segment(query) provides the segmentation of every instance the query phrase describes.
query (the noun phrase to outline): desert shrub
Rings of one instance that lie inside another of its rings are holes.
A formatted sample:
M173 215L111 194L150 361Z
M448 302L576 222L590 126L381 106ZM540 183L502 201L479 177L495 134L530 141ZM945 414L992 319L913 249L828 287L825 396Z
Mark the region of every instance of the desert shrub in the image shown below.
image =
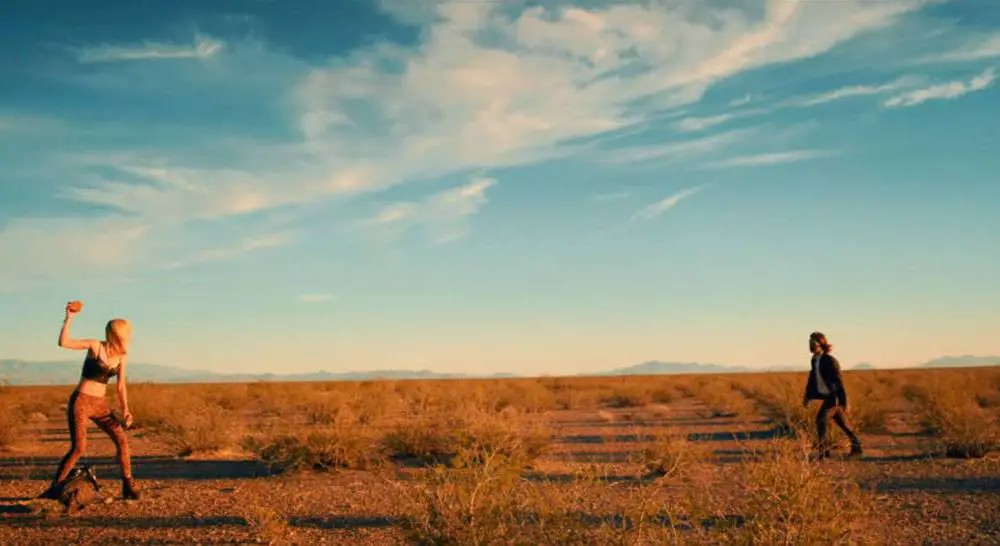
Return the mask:
M414 460L428 464L436 464L446 462L455 457L459 443L458 429L459 425L457 420L447 419L424 419L418 422L401 423L386 433L382 440L382 449L392 458L396 460Z
M796 434L808 433L809 427L814 418L813 411L803 406L803 390L792 378L774 377L768 380L746 386L746 394L757 402L767 417L781 430L787 433Z
M977 404L984 409L991 409L1000 408L1000 391L995 391L991 392L980 392L975 395Z
M244 410L248 405L251 399L249 388L248 384L226 384L222 385L212 385L204 395L204 400L208 403L222 408L229 411Z
M713 381L702 385L697 393L697 397L705 403L705 410L700 411L700 415L705 418L726 417L749 413L753 407L740 392L733 390L730 385L721 381Z
M697 388L695 385L687 383L680 383L675 386L675 390L680 393L683 397L690 398L695 397L697 393Z
M518 529L518 537L526 544L570 545L613 544L627 545L662 544L684 544L672 526L673 503L668 503L667 489L656 483L643 483L630 486L625 494L621 491L623 484L612 480L607 467L596 466L579 469L571 474L571 479L557 482L547 480L531 481L523 491L526 516L521 518L522 527Z
M191 390L170 386L144 384L129 387L129 405L135 420L135 428L145 434L149 434L161 441L174 453L181 456L222 451L235 446L242 424L242 415L204 400L205 392L191 392Z
M981 458L1000 445L1000 428L994 415L980 406L969 392L963 389L955 389L939 383L930 383L918 388L914 388L911 394L925 430L934 436L937 449L949 457L968 458Z
M742 461L739 476L739 495L736 502L737 511L744 517L744 525L727 530L722 542L745 544L878 544L885 543L876 535L877 530L885 527L873 521L878 512L874 508L874 496L863 490L854 480L837 476L831 469L816 465L807 458L808 446L797 440L775 440L757 457Z
M21 422L23 416L19 409L10 402L8 398L0 398L0 450L8 449L14 445L18 439Z
M185 457L197 453L208 453L222 451L235 446L240 429L240 423L234 420L231 412L219 406L206 403L176 414L154 432L177 454Z
M594 408L601 404L602 396L600 392L596 389L586 389L582 388L569 388L558 391L555 395L555 400L556 408L566 410L573 409Z
M496 405L494 409L501 410L508 406L527 412L538 413L552 410L558 407L556 396L553 391L542 384L532 381L513 384L500 395L500 404Z
M294 531L290 525L288 519L272 508L256 503L248 505L241 509L242 516L254 537L259 541L269 545L287 544L291 543L290 538L294 535Z
M704 450L689 440L686 435L675 431L661 430L653 434L651 441L641 452L641 461L649 476L672 477L679 475L704 456Z
M519 476L519 466L501 454L473 448L462 452L454 470L438 468L422 478L414 488L399 489L404 511L407 516L403 531L407 542L418 544L548 544L552 545L629 544L658 544L681 543L672 528L664 524L663 509L664 487L652 484L634 486L624 495L615 493L620 485L607 480L606 468L581 469L573 473L569 481L527 480Z
M526 464L540 456L550 442L551 433L541 420L518 412L510 407L502 412L469 411L459 414L433 412L416 420L402 423L387 433L382 440L383 448L388 456L397 460L414 460L428 464L452 463L459 453L465 450L475 449L498 453L509 459Z
M191 401L189 393L180 393L179 389L148 383L134 383L129 385L128 390L129 408L134 418L134 428L139 429L154 430L177 418L177 414L189 410L185 409ZM118 407L117 401L112 401L112 407Z
M651 401L660 404L668 404L672 402L676 399L678 394L676 389L669 385L661 385L653 388L650 393Z
M883 389L878 389L867 385L863 385L856 388L847 387L850 394L849 403L850 407L848 417L853 426L860 432L871 433L885 432L889 416L892 412L892 401Z
M39 389L32 389L18 392L16 396L12 398L24 416L40 414L49 417L57 416L65 417L65 412L60 409L62 405L67 403L72 391L68 389L47 389L43 390Z
M612 408L619 408L642 407L648 405L652 400L652 395L649 389L640 386L630 385L615 388L610 394L602 399L601 402L604 406Z
M502 454L473 447L461 449L456 455L454 469L434 468L414 487L402 491L409 517L403 529L405 537L410 543L425 544L454 544L473 545L495 544L516 536L522 536L519 515L527 513L524 495L519 494L519 467Z
M315 429L300 430L292 432L267 433L247 436L243 442L243 448L257 457L274 471L281 473L290 473L308 470L326 472L342 469L368 469L378 464L379 460L377 438L360 427L341 424L333 424Z
M310 396L306 397L297 404L297 409L302 412L308 425L328 425L344 419L356 419L355 413L351 407L345 394L335 391L316 392Z

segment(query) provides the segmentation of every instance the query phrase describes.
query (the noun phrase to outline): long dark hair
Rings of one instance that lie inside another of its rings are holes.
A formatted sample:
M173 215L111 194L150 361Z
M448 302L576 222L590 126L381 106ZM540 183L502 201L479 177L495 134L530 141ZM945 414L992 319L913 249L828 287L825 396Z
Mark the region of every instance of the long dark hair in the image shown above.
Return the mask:
M810 339L816 342L820 347L824 353L830 353L832 349L832 345L824 334L820 332L814 332L810 334Z

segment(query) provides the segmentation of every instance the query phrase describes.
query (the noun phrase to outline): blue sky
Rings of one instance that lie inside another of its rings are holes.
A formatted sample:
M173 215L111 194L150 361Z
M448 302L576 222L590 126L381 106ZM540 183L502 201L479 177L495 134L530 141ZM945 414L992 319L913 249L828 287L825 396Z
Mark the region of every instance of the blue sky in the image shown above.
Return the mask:
M655 359L755 366L802 364L809 331L827 331L844 364L912 365L944 354L1000 354L1000 214L1000 83L1000 9L986 1L952 1L488 2L416 0L111 2L98 9L71 1L9 5L0 21L0 316L0 356L34 359L74 357L54 346L63 304L72 298L86 301L74 334L96 338L108 317L125 316L135 323L134 360L222 371L287 372L388 368L538 374L591 372Z

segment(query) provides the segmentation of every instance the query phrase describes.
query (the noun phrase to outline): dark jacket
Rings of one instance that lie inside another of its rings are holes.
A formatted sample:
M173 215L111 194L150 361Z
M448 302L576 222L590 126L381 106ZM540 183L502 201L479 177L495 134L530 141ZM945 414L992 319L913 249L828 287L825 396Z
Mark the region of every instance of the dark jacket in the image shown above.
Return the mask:
M806 386L804 400L824 400L828 398L832 398L836 400L840 406L846 406L848 400L842 377L840 366L838 361L834 356L825 353L820 356L818 368L821 376L831 393L827 396L822 394L818 391L816 384L815 371L812 370L812 362L810 361L811 370L809 374Z

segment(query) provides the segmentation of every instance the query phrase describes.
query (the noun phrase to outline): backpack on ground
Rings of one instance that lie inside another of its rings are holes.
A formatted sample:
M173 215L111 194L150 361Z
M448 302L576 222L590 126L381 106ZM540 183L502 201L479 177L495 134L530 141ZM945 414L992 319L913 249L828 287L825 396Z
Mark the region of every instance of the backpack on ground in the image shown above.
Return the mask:
M85 465L73 469L67 478L57 485L58 501L64 505L66 512L72 514L101 499L100 494L100 485L92 468Z

